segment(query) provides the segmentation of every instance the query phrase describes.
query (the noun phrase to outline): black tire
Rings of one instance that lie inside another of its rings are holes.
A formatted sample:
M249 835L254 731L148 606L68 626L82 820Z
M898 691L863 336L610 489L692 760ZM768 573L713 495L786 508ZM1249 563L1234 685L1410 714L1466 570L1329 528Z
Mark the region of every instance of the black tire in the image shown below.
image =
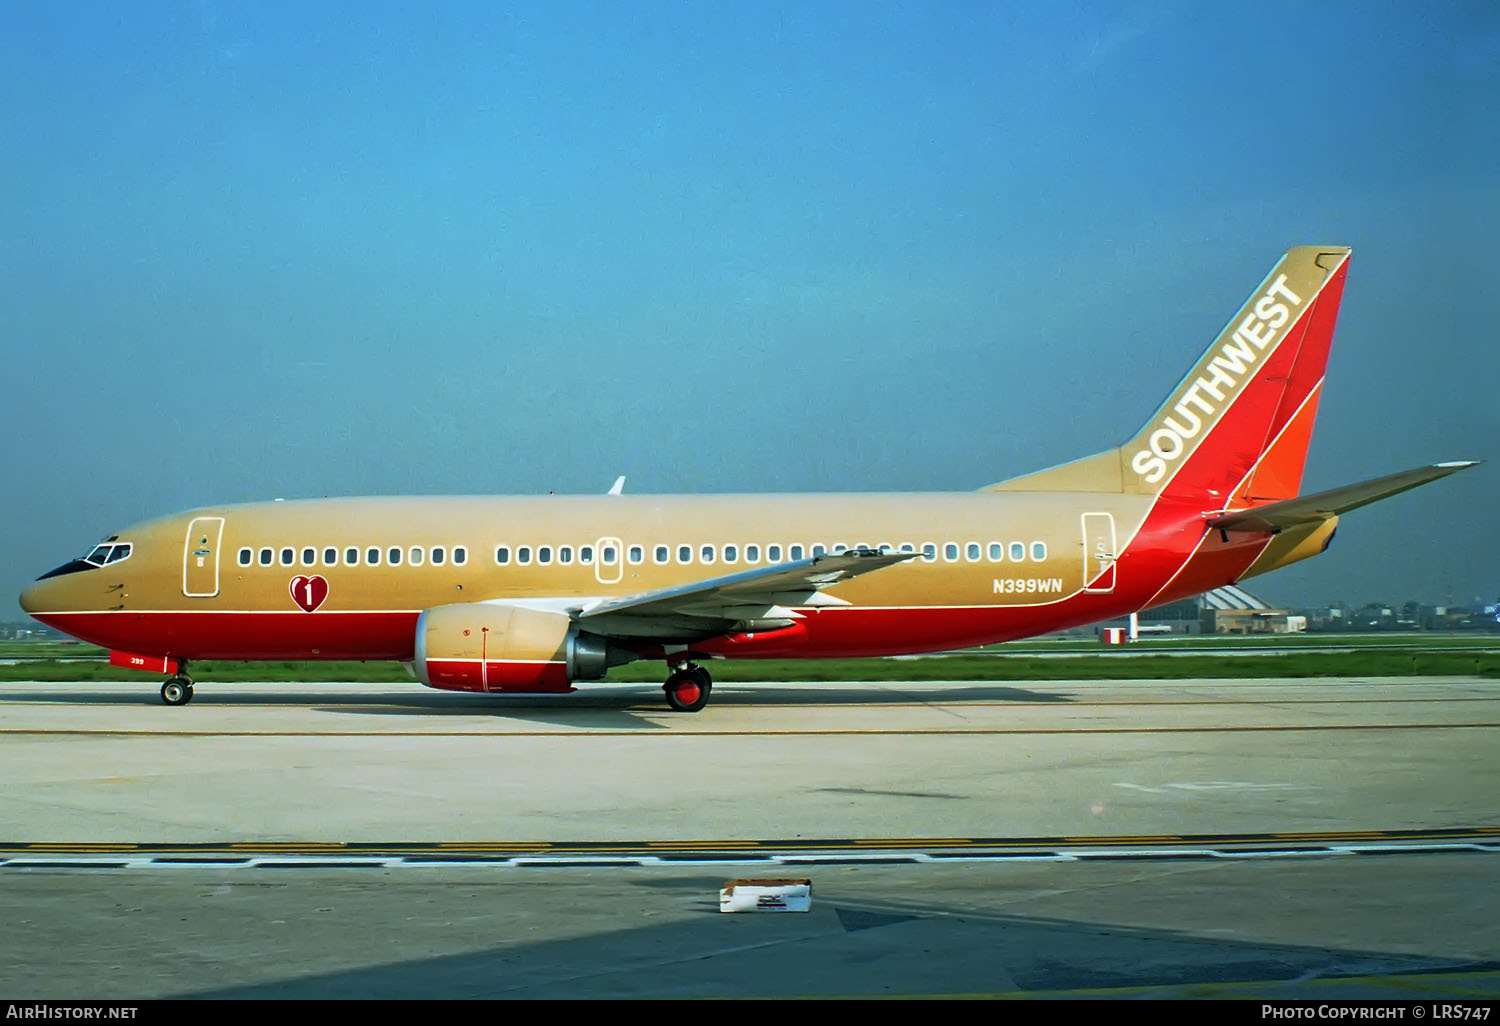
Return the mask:
M161 690L161 697L164 703L175 706L186 705L193 699L193 687L192 682L181 678L174 677L163 684Z
M678 712L697 712L704 708L709 699L711 691L711 679L708 673L700 667L674 672L663 686L669 707Z

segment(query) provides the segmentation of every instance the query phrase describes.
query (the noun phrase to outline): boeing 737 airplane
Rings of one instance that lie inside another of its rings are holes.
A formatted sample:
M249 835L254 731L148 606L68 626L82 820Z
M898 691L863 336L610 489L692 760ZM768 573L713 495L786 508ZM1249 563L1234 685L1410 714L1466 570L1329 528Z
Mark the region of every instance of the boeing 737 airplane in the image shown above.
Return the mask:
M400 659L430 688L487 693L567 692L629 660L664 660L666 701L679 712L703 709L712 683L703 663L715 658L883 656L997 643L1112 618L1202 593L1313 556L1329 546L1341 513L1463 469L1473 462L1440 463L1317 494L1298 495L1348 265L1349 249L1322 245L1289 250L1135 438L1118 448L970 492L935 494L648 496L619 494L560 497L341 498L207 507L131 526L36 580L19 600L42 623L110 649L113 664L171 675L160 691L168 705L187 704L194 695L188 665L199 660Z

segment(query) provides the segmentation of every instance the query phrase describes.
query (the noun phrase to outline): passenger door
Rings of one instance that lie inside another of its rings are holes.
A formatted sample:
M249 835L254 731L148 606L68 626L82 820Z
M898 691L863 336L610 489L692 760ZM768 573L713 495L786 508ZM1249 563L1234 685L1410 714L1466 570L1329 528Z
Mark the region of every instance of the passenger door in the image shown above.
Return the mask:
M1082 523L1084 550L1084 580L1086 593L1108 593L1113 591L1116 577L1115 522L1112 514L1107 512L1089 512L1082 514Z
M200 517L192 520L188 528L184 551L183 594L188 597L215 597L219 592L219 553L224 521L224 517Z
M596 560L594 565L596 578L600 584L614 584L621 580L623 573L623 547L620 539L616 537L603 537L596 541Z

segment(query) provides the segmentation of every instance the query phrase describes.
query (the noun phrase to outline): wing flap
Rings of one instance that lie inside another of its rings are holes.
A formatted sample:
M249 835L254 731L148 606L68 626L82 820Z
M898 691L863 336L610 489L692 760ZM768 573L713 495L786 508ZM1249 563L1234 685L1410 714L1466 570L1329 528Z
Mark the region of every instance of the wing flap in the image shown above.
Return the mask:
M823 590L844 580L915 558L916 552L882 552L854 550L753 569L669 588L601 601L579 611L575 618L581 628L606 637L697 640L739 630L769 630L789 626L801 617L795 607L849 604Z

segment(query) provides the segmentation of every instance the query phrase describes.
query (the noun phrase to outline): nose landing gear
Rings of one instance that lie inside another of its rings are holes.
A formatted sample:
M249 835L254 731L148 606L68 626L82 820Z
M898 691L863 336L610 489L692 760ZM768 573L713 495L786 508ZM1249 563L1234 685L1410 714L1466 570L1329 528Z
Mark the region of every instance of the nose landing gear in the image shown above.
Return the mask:
M711 692L712 680L707 670L697 664L686 663L677 666L669 676L663 686L668 705L676 712L697 712L707 704Z

